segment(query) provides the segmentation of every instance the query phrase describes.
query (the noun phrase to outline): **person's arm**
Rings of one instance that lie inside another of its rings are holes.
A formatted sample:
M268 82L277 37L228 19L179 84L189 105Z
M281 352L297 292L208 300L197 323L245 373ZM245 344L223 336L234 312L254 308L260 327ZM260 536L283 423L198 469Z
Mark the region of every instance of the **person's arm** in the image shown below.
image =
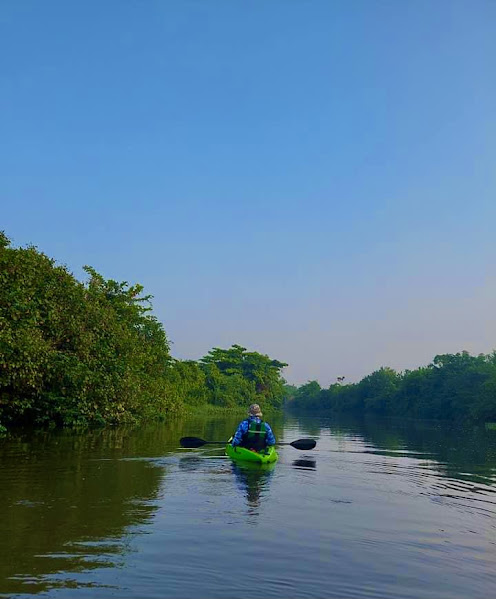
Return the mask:
M247 432L248 428L248 422L245 420L240 423L232 441L232 446L236 446L240 444L242 440L243 435Z
M265 422L267 434L267 446L271 446L276 444L276 440L272 430L269 424Z

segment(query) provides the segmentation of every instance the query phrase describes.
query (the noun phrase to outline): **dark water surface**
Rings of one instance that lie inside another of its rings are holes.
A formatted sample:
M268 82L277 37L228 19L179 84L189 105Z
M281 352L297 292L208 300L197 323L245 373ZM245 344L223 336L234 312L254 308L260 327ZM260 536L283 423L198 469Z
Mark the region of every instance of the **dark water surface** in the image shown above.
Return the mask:
M288 441L313 435L318 441L317 450L303 452L281 446L279 463L271 470L240 469L212 445L195 451L179 449L178 438L187 434L220 441L232 433L236 420L229 416L201 420L192 418L135 429L98 430L79 434L63 432L20 435L0 441L0 596L84 597L263 598L272 597L437 598L496 598L496 431L414 421L392 422L283 417L270 419L278 439Z

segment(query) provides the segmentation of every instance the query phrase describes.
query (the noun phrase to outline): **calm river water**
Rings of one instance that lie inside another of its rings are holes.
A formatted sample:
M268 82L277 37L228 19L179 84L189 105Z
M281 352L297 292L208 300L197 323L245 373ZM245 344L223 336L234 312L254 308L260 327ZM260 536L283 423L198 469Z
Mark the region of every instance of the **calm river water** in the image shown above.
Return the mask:
M318 442L316 450L300 452L290 447L280 447L280 460L272 470L247 470L237 467L214 445L195 450L180 450L178 440L183 434L221 441L231 435L237 419L231 416L206 419L191 418L135 429L98 430L79 434L67 432L37 433L0 440L0 596L171 598L377 598L487 598L496 596L496 431L417 421L392 422L279 416L269 420L279 440L289 441L312 435Z

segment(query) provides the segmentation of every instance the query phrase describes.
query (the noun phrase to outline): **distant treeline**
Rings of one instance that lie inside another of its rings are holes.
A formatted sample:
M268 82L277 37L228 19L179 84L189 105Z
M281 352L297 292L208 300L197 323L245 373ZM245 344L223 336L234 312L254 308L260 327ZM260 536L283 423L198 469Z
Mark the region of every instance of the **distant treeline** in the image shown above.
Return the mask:
M372 413L388 416L402 416L451 420L496 421L496 352L486 355L473 356L465 351L460 353L437 355L428 366L399 373L389 367L383 367L362 379L358 384L343 384L341 376L339 382L323 389L316 380L298 387L286 386L289 407L306 410L325 410L337 413Z
M33 247L12 248L6 235L0 231L0 430L15 424L39 424L76 425L80 424L132 422L182 411L189 406L244 406L255 401L267 408L281 406L284 392L281 371L286 364L236 345L228 349L213 348L201 361L180 361L171 356L169 343L162 324L151 314L151 296L142 295L142 286L105 279L91 267L84 267L90 279L82 284L68 270Z

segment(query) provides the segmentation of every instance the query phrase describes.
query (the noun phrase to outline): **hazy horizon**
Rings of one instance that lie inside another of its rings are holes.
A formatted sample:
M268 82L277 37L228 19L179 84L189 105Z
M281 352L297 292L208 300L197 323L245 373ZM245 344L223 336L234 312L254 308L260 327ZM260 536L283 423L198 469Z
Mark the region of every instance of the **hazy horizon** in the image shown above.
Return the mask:
M197 360L213 347L239 344L290 364L283 374L290 384L316 379L325 387L341 375L354 382L383 365L402 370L428 364L437 353L487 353L496 348L496 243L496 78L496 3L488 1L392 2L257 2L246 5L218 1L67 3L5 0L0 7L0 47L3 60L0 84L0 226L17 246L32 243L83 279L82 265L89 264L106 277L140 283L153 295L154 314L163 322L176 358Z

